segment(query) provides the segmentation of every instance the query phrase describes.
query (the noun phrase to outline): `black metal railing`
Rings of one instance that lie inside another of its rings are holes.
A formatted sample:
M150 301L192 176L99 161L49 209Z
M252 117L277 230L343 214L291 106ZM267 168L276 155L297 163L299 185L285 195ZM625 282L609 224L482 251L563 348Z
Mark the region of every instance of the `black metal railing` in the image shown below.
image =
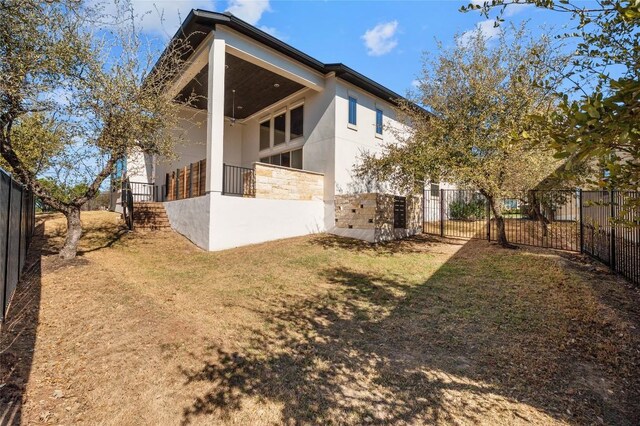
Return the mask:
M131 190L131 194L134 202L148 202L163 201L164 192L160 186L150 183L130 181L129 182Z
M0 299L0 322L4 320L13 294L18 285L20 277L25 265L27 250L30 244L35 228L35 196L19 183L11 178L9 174L0 169Z
M134 215L134 201L132 187L130 182L128 178L123 181L121 194L121 198L123 210L123 215L126 225L129 230L133 230L134 226L133 213Z
M255 197L255 170L252 168L248 168L224 164L223 165L223 177L222 194L247 197Z
M640 214L636 207L628 209L629 202L639 200L640 192L602 191L577 190L534 190L509 198L502 198L496 201L497 207L501 210L507 238L511 243L586 253L609 266L612 270L640 285ZM424 232L448 237L483 238L493 241L497 240L497 221L486 197L476 190L442 189L435 193L424 192Z
M640 192L622 191L582 191L582 203L581 216L582 220L581 245L582 251L606 264L614 271L621 274L636 284L640 284L640 213L635 206L628 208L640 198Z

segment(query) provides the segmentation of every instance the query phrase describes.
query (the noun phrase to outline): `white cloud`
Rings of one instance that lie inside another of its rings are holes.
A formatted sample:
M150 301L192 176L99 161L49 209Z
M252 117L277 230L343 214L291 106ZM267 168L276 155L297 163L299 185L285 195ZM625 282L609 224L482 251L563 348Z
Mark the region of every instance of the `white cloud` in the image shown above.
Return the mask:
M272 27L263 25L258 27L261 30L271 35L272 36L277 38L282 41L287 41L288 37L284 35L278 30L274 27Z
M413 79L411 83L411 86L415 88L419 88L421 86L422 82L418 79Z
M467 31L463 33L459 40L460 43L464 45L468 44L479 31L485 40L491 40L496 38L500 36L501 32L501 27L496 27L495 25L496 21L492 19L488 19L477 23L475 28Z
M261 18L264 12L271 11L270 7L269 0L228 0L228 8L225 10L252 25L256 25Z
M522 12L523 11L534 6L533 4L521 4L511 3L505 8L503 17L511 17Z
M389 22L376 25L374 28L367 30L361 38L363 39L366 47L370 56L380 56L388 53L394 49L397 46L398 42L396 38L394 38L398 28L398 22L395 20Z

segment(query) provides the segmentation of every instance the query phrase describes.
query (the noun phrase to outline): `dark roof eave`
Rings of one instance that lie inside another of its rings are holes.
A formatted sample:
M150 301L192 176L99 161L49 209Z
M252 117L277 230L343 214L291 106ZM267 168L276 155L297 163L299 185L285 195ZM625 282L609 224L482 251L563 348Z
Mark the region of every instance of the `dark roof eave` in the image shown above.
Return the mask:
M341 63L325 64L265 32L228 13L219 13L193 8L173 37L176 38L188 34L189 28L198 26L205 27L215 30L216 25L225 25L254 40L275 50L280 53L325 75L334 72L336 76L376 96L397 106L406 98L385 87ZM429 115L429 113L417 104L410 104Z
M263 31L228 13L220 13L207 11L198 9L192 10L195 17L209 20L214 30L217 24L227 26L289 57L298 61L325 75L325 64L319 61Z

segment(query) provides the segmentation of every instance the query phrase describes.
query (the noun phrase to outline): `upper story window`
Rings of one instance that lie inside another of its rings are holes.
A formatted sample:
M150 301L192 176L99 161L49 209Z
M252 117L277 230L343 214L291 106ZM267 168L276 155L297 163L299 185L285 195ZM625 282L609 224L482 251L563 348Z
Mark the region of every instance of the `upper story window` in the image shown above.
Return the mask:
M270 148L270 142L271 134L270 130L271 126L271 120L267 120L260 123L259 142L260 150L266 149Z
M377 107L376 112L376 134L378 135L382 135L383 131L383 111Z
M303 136L304 107L305 106L301 105L297 107L290 110L290 140L292 140Z
M298 139L304 136L303 132L304 124L304 114L303 105L298 104L295 108L279 112L260 123L259 144L260 151L266 150L288 144L290 142Z
M348 114L348 123L351 125L357 125L357 99L354 97L349 96L348 103L349 101Z
M274 117L274 146L276 146L285 143L286 139L285 140L286 118L286 113L284 112Z

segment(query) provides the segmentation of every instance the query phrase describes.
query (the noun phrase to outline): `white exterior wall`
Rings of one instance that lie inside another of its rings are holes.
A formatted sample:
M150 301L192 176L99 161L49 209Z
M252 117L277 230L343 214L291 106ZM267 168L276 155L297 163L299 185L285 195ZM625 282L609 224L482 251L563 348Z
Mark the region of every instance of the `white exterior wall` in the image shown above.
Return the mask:
M377 188L366 188L353 177L353 168L358 163L362 153L366 151L376 153L381 152L383 145L397 141L391 129L399 129L403 127L396 119L396 114L392 105L338 78L336 86L335 107L335 188L336 194L342 194L370 192ZM348 96L356 97L357 101L357 126L351 126L348 122ZM381 136L376 134L376 108L383 110L383 132Z
M208 194L203 196L166 202L163 203L172 228L176 231L183 235L199 247L205 249L209 249L211 196Z
M137 150L127 156L127 161L126 174L129 178L131 182L141 182L145 183L149 182L152 175L152 169L151 158L149 155L145 154L139 150Z
M164 184L166 174L195 162L202 160L206 157L206 142L207 116L206 111L202 111L190 108L182 108L179 114L179 128L175 129L176 140L176 144L174 148L175 158L167 159L159 158L157 162L155 179L156 183L160 185Z
M211 194L210 201L211 222L209 232L209 242L208 249L212 251L221 250L251 244L320 232L324 232L324 209L322 201L280 200L226 196Z
M325 222L327 230L332 233L339 235L349 236L354 233L343 232L335 226L335 214L334 195L339 194L358 193L376 191L378 188L368 188L353 177L353 170L363 152L381 152L383 145L395 141L395 137L389 128L401 128L401 124L395 119L396 115L392 105L342 80L333 78L335 94L333 102L334 118L332 125L334 134L331 147L333 158L331 165L325 173L325 190L327 194L325 200ZM357 97L357 126L353 127L348 122L348 100L349 96ZM383 132L381 136L376 134L376 107L383 110ZM364 233L356 237L368 241L373 241L375 236Z

